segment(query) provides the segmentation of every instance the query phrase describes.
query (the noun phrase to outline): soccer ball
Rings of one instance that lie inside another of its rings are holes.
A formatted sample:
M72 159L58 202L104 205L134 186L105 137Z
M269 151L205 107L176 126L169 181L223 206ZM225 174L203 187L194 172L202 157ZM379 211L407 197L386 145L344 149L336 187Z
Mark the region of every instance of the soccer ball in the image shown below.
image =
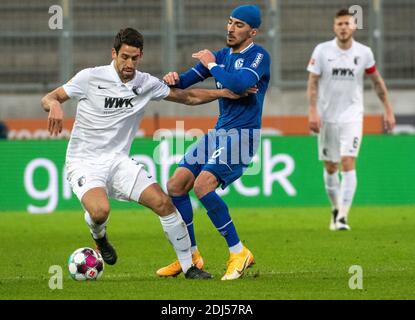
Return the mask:
M69 270L71 277L75 280L81 281L86 280L98 280L102 276L104 268L104 262L100 253L88 247L84 247L76 250L72 253L68 260L68 264Z

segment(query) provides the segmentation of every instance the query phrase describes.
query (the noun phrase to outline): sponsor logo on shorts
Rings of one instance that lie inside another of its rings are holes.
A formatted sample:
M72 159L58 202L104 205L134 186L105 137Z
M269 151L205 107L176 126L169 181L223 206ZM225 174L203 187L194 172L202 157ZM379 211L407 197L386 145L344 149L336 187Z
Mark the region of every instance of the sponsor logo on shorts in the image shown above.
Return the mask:
M78 186L81 187L86 183L86 178L87 177L83 176L79 178L78 181Z

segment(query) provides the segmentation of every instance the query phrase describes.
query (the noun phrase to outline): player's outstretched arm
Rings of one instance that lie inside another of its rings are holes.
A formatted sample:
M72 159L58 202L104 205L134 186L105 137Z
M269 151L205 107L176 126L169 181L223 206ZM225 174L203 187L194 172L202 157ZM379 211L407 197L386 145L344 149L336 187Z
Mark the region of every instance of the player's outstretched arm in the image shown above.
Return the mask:
M385 82L379 72L377 70L369 75L374 85L375 90L377 95L382 102L384 106L384 124L386 132L392 131L395 126L396 122L392 106L390 103L388 96L388 93Z
M170 93L165 99L166 100L178 103L189 105L198 105L210 102L220 98L238 99L246 96L249 94L253 94L257 92L257 88L251 88L244 93L240 95L236 94L231 91L227 89L214 89L216 90L208 89L186 89L184 90L176 88L171 88Z
M211 75L225 87L238 94L241 94L258 83L260 76L256 75L253 71L245 70L248 68L243 68L235 72L228 72L223 69L216 64L216 59L214 54L208 49L205 49L198 52L192 54L192 57L197 59L209 70Z
M69 97L63 88L59 87L46 95L41 99L41 104L44 110L49 113L48 118L48 130L51 136L55 135L56 137L62 131L63 125L63 112L61 104L69 99Z
M319 116L317 110L318 83L320 76L316 74L310 72L307 87L307 96L309 104L309 129L316 133L319 133L321 125L320 117Z

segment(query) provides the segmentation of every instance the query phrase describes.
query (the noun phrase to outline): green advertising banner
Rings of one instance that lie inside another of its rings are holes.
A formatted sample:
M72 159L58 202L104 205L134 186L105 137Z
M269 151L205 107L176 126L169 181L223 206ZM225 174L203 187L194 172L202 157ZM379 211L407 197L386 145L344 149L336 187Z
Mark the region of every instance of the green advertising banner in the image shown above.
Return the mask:
M253 164L243 177L224 190L217 190L229 206L237 207L319 206L329 204L324 190L322 164L317 158L317 144L316 137L308 137L263 137L258 154ZM57 140L47 141L0 141L0 211L11 210L24 210L31 213L47 213L62 209L80 209L79 201L73 193L65 177L64 162L66 149L68 141ZM357 164L358 186L354 204L371 205L415 204L415 136L364 136ZM168 179L172 174L185 149L192 142L186 142L184 146L179 144L174 140L155 141L143 138L134 140L130 155L146 166L164 188ZM115 201L111 202L112 208L140 208L134 204ZM194 199L194 204L198 206L198 201Z

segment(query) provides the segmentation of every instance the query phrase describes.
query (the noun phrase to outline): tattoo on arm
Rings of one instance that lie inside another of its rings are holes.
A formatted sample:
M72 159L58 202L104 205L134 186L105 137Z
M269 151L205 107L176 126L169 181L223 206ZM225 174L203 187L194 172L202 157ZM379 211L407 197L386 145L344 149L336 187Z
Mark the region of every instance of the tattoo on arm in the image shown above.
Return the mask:
M375 88L376 93L379 98L383 103L387 103L388 99L387 89L384 81L381 75L376 71L375 73L371 75L371 79L374 85L374 90Z
M308 82L308 94L309 104L312 105L316 105L317 101L318 85L318 77L313 75L310 75Z
M378 78L374 83L375 90L379 98L382 102L385 102L387 94L385 85L382 79L383 78Z

